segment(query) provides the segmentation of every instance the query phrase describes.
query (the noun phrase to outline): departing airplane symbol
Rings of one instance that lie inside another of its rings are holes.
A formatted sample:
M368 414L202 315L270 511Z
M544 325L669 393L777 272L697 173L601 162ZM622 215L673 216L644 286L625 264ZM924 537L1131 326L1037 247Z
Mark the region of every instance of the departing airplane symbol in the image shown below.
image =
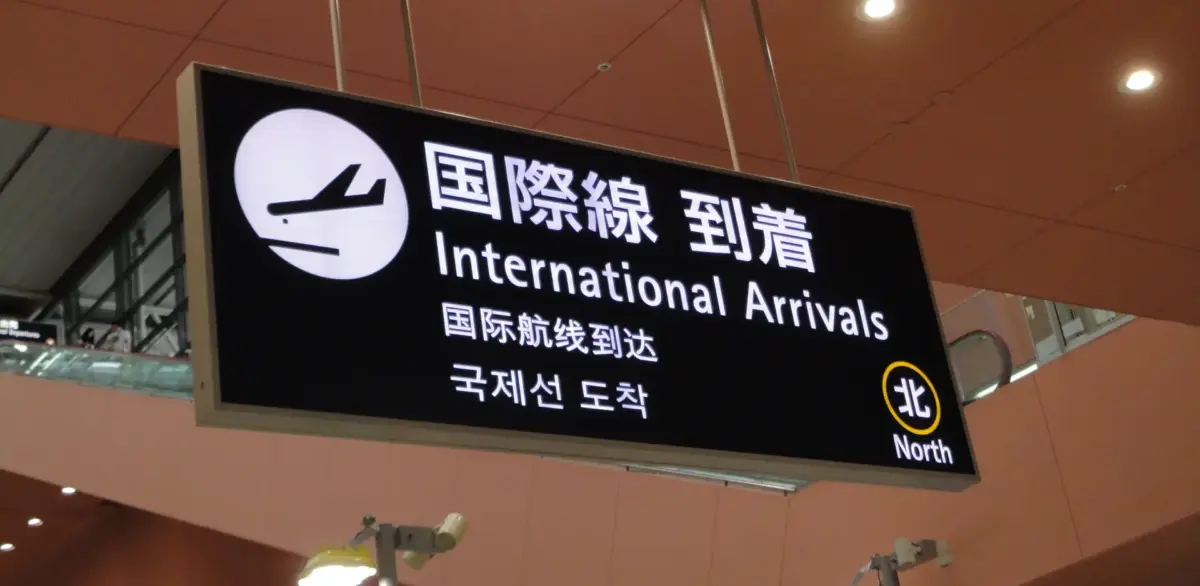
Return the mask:
M273 216L283 216L334 211L379 206L384 203L386 178L377 179L365 194L349 195L349 188L361 168L361 164L350 164L312 198L271 203L267 205L267 212ZM267 245L277 247L337 256L341 253L337 248L280 240L262 238ZM286 217L283 221L287 223Z

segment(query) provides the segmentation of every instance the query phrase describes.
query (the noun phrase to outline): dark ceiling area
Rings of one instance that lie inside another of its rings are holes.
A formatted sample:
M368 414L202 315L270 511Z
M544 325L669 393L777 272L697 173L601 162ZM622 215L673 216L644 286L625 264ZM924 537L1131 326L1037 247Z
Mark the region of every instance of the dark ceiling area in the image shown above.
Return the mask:
M73 549L86 545L87 541L99 533L116 512L116 505L79 492L64 495L64 488L0 470L0 583L7 586L18 585L36 575L48 566L56 563ZM31 519L37 519L39 523L31 525Z
M1194 514L1102 553L1029 582L1024 586L1195 586L1197 582L1197 566L1200 562L1200 514Z
M305 560L296 555L94 497L74 489L61 487L0 470L0 586L293 586Z

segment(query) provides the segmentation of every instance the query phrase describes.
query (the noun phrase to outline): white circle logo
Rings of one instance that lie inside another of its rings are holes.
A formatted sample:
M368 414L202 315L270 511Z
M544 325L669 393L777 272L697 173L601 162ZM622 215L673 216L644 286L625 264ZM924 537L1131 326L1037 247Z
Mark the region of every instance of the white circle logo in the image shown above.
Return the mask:
M396 257L405 242L409 216L405 191L398 173L383 149L359 128L336 116L310 109L288 109L268 115L253 126L242 139L235 158L234 181L240 206L255 233L282 259L309 274L330 279L349 280L362 278L380 271Z

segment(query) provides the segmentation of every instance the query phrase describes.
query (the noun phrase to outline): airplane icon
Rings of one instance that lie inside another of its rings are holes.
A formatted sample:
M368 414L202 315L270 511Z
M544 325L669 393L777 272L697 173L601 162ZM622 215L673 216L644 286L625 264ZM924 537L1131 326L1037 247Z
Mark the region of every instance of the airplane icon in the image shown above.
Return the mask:
M272 203L267 206L268 213L277 216L329 211L382 205L384 198L386 182L384 178L377 179L366 194L349 195L347 190L361 168L361 164L350 164L312 198Z
M350 164L312 198L271 203L267 205L267 212L273 216L282 216L379 206L384 202L386 178L378 178L366 193L355 195L348 194L349 187L361 168L361 164ZM292 249L336 256L340 254L339 249L329 247L295 242L263 238L264 242L270 246Z

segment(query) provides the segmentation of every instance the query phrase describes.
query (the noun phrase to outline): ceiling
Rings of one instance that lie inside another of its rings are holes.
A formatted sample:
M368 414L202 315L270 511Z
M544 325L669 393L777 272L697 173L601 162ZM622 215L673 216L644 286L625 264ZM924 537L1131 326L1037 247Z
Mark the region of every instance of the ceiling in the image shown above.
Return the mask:
M94 549L96 539L101 538L114 527L120 506L80 493L64 497L59 487L0 470L0 543L13 543L17 548L10 552L0 552L0 584L40 583L39 577L53 564L60 564L78 551ZM1024 586L1139 586L1149 584L1160 586L1191 586L1194 582L1194 562L1200 558L1200 513L1178 521L1114 548L1040 577ZM39 527L28 527L27 520L36 514L45 523Z
M23 123L0 118L0 313L22 313L45 301L46 293L68 267L84 250L171 151L161 146L107 136Z
M934 279L1200 325L1200 192L1200 117L1194 114L1200 99L1200 3L1183 0L907 0L892 20L862 22L853 0L761 0L802 182L909 204L915 208ZM413 1L414 29L426 106L719 166L730 164L696 0L514 0L499 3L476 0ZM326 0L0 0L0 68L7 82L0 98L0 116L166 144L175 144L174 78L189 61L201 61L329 87L334 82ZM783 177L789 176L748 0L710 0L715 41L729 96L734 132L745 172ZM410 99L398 0L346 0L341 8L349 91L403 102ZM1140 95L1117 89L1130 68L1145 64L1163 73L1160 85Z
M12 585L25 583L22 580L36 575L49 564L61 561L61 556L69 554L74 548L91 546L87 543L110 517L113 507L104 501L81 493L65 496L59 487L0 470L0 543L11 543L17 548L9 552L0 551L0 584ZM29 527L26 522L32 517L40 518L44 523L39 527Z

